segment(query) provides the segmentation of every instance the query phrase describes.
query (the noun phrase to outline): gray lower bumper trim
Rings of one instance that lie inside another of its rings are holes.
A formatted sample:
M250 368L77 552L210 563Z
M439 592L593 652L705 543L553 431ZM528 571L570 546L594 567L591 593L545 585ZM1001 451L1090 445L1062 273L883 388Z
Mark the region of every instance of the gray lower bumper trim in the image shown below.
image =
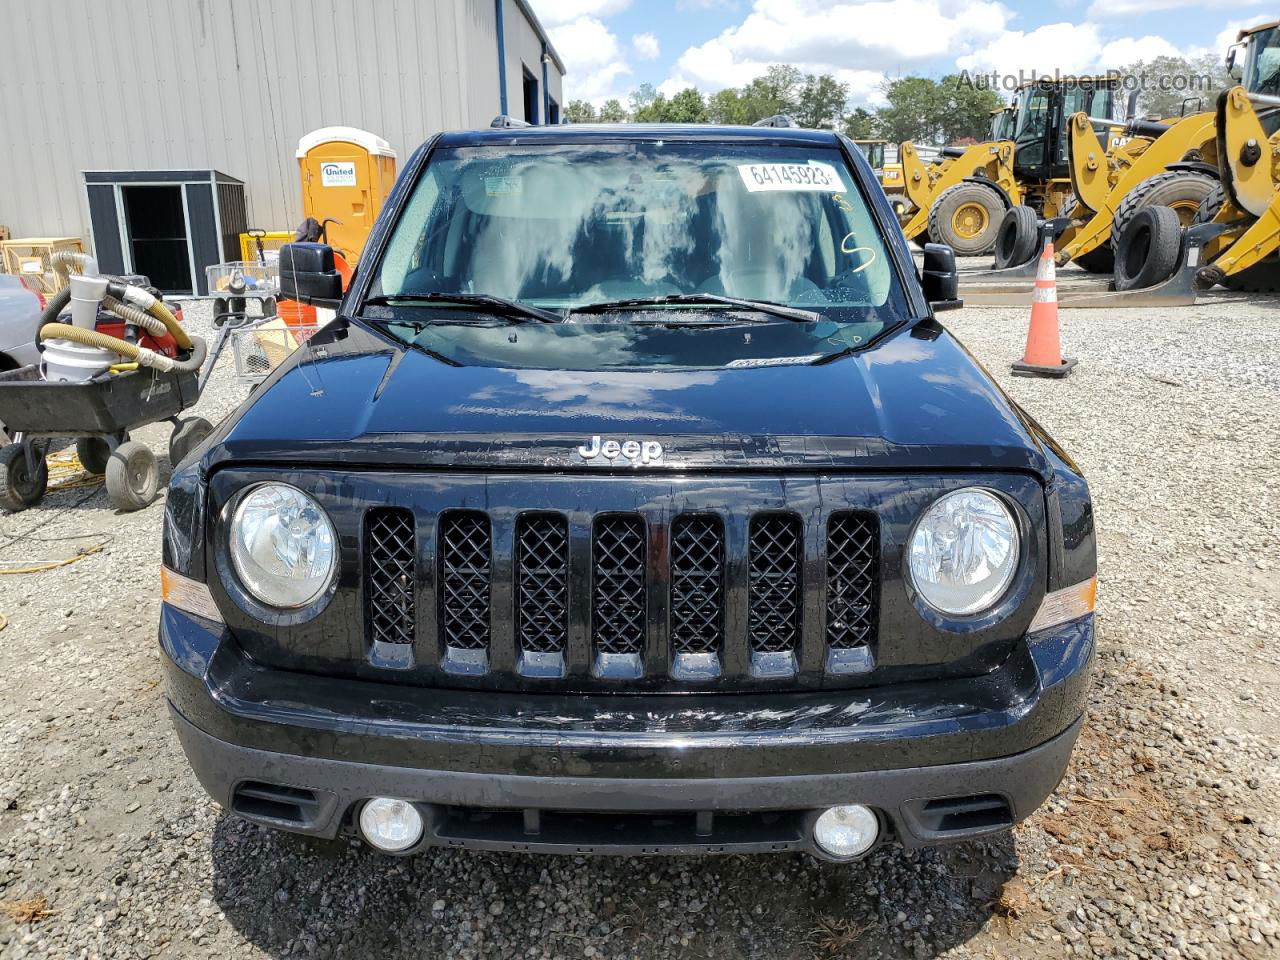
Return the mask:
M316 796L315 814L305 825L248 817L281 828L332 839L341 829L345 813L354 804L374 796L392 796L432 805L518 810L526 809L656 813L661 812L814 810L839 804L864 803L880 810L894 822L901 842L912 847L994 832L993 828L936 835L922 826L917 812L926 800L982 794L1006 798L1015 821L1026 818L1054 790L1064 772L1081 725L1079 718L1058 736L1021 754L988 760L903 769L811 775L713 779L627 779L568 776L556 777L463 773L350 762L272 752L231 744L202 732L171 706L173 721L186 754L203 786L219 804L231 810L234 789L246 780L312 791ZM536 841L523 848L538 850Z

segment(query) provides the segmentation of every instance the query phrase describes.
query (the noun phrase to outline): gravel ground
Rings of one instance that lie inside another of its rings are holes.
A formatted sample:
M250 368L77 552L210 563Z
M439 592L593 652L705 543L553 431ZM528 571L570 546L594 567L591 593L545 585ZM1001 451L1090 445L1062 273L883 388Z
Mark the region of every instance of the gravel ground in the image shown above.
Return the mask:
M1081 366L1063 383L1008 377L1025 335L1025 309L968 309L943 318L1012 393L1079 459L1092 484L1101 535L1100 649L1090 717L1067 777L1049 804L1011 834L986 842L911 854L886 848L860 864L834 867L802 856L611 860L431 852L407 859L384 859L351 843L323 844L272 833L224 816L204 795L186 766L164 713L155 631L161 504L128 516L112 512L101 489L79 487L50 495L37 510L0 517L0 566L72 556L78 548L105 542L103 550L47 573L0 577L0 611L10 622L0 635L0 957L576 957L660 958L1031 957L1272 957L1280 955L1280 658L1270 641L1280 618L1280 484L1273 464L1280 444L1280 301L1218 297L1193 309L1063 312L1063 340ZM245 394L227 364L197 408L212 420L228 414ZM162 454L165 430L151 427L141 435Z

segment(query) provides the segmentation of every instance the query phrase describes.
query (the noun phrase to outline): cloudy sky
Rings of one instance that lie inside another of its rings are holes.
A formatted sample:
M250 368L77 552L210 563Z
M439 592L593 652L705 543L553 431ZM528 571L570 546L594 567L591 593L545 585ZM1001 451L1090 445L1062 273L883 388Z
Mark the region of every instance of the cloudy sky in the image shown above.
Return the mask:
M707 92L748 82L771 63L786 62L810 72L830 72L849 83L853 102L876 104L882 74L970 72L1079 72L1101 70L1164 54L1224 53L1238 28L1280 18L1274 0L1071 0L871 0L530 0L567 66L566 99L586 99L598 103L614 95L626 102L627 93L645 81L670 94L692 84Z

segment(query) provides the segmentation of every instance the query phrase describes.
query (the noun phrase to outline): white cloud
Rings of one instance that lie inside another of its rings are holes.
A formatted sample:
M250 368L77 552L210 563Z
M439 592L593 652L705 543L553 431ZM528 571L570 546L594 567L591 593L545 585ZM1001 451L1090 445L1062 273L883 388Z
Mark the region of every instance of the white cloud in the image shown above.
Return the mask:
M660 48L659 43L655 35L651 33L641 33L633 36L632 43L638 57L644 60L656 59L660 54Z
M1240 30L1254 27L1266 22L1279 19L1273 12L1265 15L1256 15L1248 18L1228 21L1217 35L1211 46L1206 48L1193 48L1190 52L1194 54L1211 54L1225 59L1229 47L1237 42L1237 38Z
M631 68L622 55L622 48L616 35L597 19L590 17L582 17L571 22L549 29L550 39L565 62L567 71L564 81L566 100L588 100L597 105L612 97L624 97L622 80L631 74Z
M1098 59L1098 66L1103 69L1118 68L1140 61L1149 61L1162 56L1180 56L1184 53L1163 37L1148 35L1139 38L1125 37L1105 44Z
M882 72L914 69L976 49L1000 37L1013 13L997 0L862 0L830 3L823 0L758 0L742 23L681 54L662 90L666 93L692 84L707 92L741 85L762 74L772 63L790 63L807 72L827 72L850 84L853 100L875 100Z
M989 43L973 52L957 58L956 63L959 68L976 73L996 71L1003 76L1024 76L1029 79L1032 72L1052 75L1055 70L1068 74L1085 72L1094 68L1102 45L1099 29L1094 23L1062 23L1043 25L1028 32L1016 30L1005 31Z
M1009 30L981 49L956 59L957 67L975 73L997 72L1003 78L999 93L1009 93L1015 81L1029 80L1035 75L1103 73L1108 70L1121 68L1140 60L1149 60L1161 56L1179 56L1185 54L1162 36L1150 35L1103 40L1100 25L1091 22L1075 23L1062 22L1042 26L1030 31Z
M598 19L614 15L627 9L631 5L631 0L531 0L532 6L540 21L548 28L565 24L587 17Z
M1134 16L1146 18L1159 11L1187 8L1237 10L1243 7L1251 7L1260 5L1268 0L1094 0L1087 13L1089 19L1111 19Z

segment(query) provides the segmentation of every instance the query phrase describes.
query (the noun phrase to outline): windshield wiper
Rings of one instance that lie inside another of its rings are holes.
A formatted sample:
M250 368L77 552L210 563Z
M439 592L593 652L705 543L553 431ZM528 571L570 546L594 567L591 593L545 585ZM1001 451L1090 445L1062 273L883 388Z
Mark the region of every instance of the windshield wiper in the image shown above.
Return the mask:
M573 309L570 314L613 311L652 306L713 304L728 305L797 321L815 323L822 320L821 315L815 312L764 301L749 300L708 293L689 293L607 301L583 305Z
M470 293L447 293L431 292L416 294L408 293L371 296L363 301L363 305L385 305L421 303L446 306L453 305L464 307L479 308L492 315L504 317L516 322L560 323L564 319L561 315L554 312L493 295Z

